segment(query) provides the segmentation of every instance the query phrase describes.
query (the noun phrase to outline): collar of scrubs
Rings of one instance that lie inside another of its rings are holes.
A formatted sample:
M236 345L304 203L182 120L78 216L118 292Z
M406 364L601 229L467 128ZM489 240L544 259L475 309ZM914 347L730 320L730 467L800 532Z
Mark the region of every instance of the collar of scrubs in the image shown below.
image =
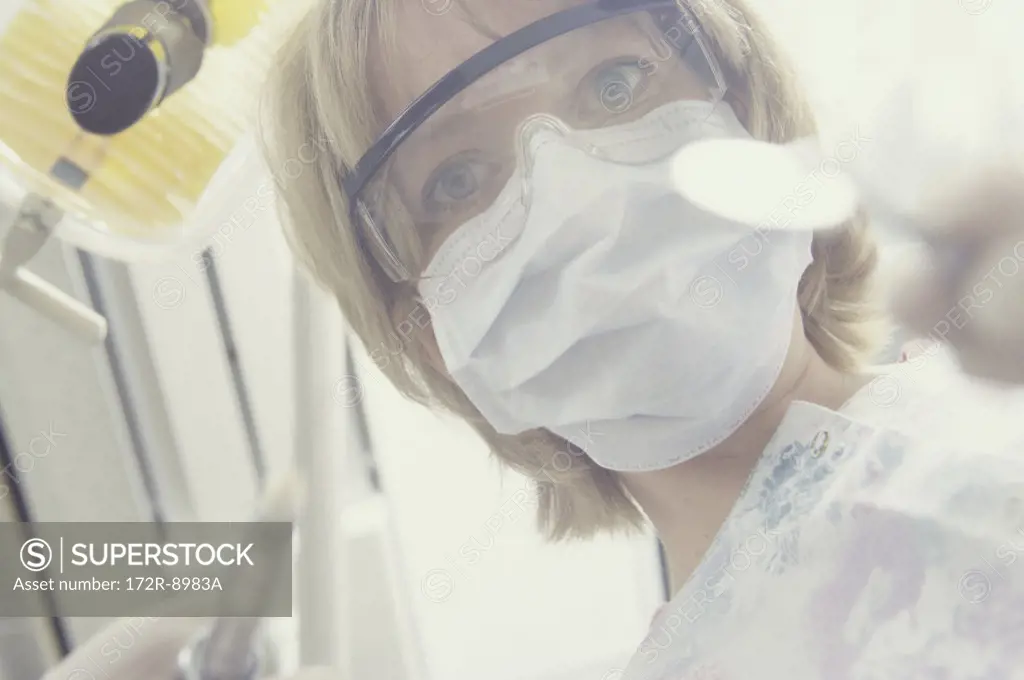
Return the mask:
M881 377L890 389L880 391L876 380L851 401L851 414L868 415L865 403L895 422L903 414L917 434L885 425L885 418L866 420L805 402L794 401L704 558L677 595L660 612L625 673L626 680L745 680L752 677L823 678L919 677L914 670L933 667L958 677L1016 677L999 672L1024 665L1024 559L1012 574L1010 564L1024 548L1024 427L1010 427L1014 435L988 440L944 437L941 427L930 437L927 422L946 419L942 411L929 411L937 396L951 389L976 400L980 394L944 381L949 367L936 360L939 370L919 370L903 364L894 374ZM968 629L986 617L1016 620L1015 634L1001 646L986 637L996 623ZM987 593L997 585L1004 587L1003 604L992 605ZM974 659L969 675L956 674L961 659ZM887 404L880 395L894 390L901 397ZM1002 393L986 390L991 400L1007 400ZM1024 404L1024 392L1016 391L1011 402ZM980 605L998 607L983 616ZM938 399L957 404L955 395ZM961 655L938 653L935 646ZM991 412L992 404L976 406Z
M699 650L700 632L731 603L736 582L754 569L771 571L782 566L792 542L793 523L811 507L817 505L836 472L847 460L849 451L876 434L872 427L824 407L795 400L767 446L733 508L698 566L676 596L659 612L631 667L639 678L690 678L679 671L689 667L689 658Z

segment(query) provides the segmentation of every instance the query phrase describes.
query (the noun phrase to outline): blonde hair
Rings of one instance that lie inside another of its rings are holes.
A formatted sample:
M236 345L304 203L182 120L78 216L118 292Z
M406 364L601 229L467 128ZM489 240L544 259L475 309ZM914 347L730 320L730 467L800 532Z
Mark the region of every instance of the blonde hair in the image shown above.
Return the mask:
M399 324L414 315L419 304L413 285L393 283L365 250L350 219L348 201L339 188L339 173L352 167L388 122L377 115L370 69L371 49L393 54L394 3L380 0L320 0L283 46L270 79L262 120L265 153L271 168L282 168L303 146L324 149L298 173L274 173L280 213L290 244L303 265L336 297L343 315L372 355L388 350L376 363L398 390L416 402L455 413L472 425L503 464L536 479L538 524L549 538L587 537L601 530L622 530L642 526L643 516L616 474L598 466L565 441L542 429L512 437L496 433L449 377L431 364L428 333L399 331ZM883 337L869 287L878 254L860 216L831 235L814 237L813 261L801 280L798 297L808 340L827 363L842 371L853 371L871 358ZM735 90L735 78L742 85L748 130L755 138L778 142L814 132L814 121L792 75L757 18L738 0L694 0L689 5Z

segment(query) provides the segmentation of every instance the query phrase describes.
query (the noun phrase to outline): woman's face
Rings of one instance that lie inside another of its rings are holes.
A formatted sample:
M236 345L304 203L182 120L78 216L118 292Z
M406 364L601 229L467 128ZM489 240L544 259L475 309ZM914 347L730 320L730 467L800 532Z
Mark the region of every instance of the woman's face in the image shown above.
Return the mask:
M528 116L538 113L552 114L575 129L609 127L629 122L664 104L682 99L709 99L709 83L692 67L672 52L693 40L681 21L663 34L649 14L639 12L581 28L544 43L495 69L441 107L401 144L387 166L388 194L396 195L424 242L425 254L416 276L450 234L492 204L515 170L516 127ZM399 11L394 53L374 59L374 82L386 84L377 93L387 119L392 120L444 75L502 37L551 14L581 3L577 0L536 0L528 2L495 3L483 0L462 0L458 7L450 0L407 1ZM697 44L686 53L707 64Z

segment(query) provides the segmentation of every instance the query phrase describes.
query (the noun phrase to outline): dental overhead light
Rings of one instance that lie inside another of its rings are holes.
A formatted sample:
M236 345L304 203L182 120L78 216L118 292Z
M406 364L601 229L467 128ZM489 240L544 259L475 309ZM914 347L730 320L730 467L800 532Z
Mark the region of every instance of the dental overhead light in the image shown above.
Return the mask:
M96 254L126 261L152 260L201 243L214 231L220 206L232 188L232 168L224 162L248 128L260 83L285 11L293 11L303 3L277 0L12 0L0 5L0 202L16 205L16 217L0 250L0 289L94 342L106 337L106 320L22 267L54 236Z

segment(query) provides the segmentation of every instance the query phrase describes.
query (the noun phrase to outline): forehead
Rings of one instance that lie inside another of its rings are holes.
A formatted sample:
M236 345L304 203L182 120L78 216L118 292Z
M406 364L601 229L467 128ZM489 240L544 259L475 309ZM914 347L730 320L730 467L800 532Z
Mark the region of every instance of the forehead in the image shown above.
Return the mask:
M383 29L388 38L385 44L375 45L372 68L378 96L387 117L392 120L413 101L444 75L496 40L549 15L576 5L585 4L586 0L402 0L396 8L394 25Z

